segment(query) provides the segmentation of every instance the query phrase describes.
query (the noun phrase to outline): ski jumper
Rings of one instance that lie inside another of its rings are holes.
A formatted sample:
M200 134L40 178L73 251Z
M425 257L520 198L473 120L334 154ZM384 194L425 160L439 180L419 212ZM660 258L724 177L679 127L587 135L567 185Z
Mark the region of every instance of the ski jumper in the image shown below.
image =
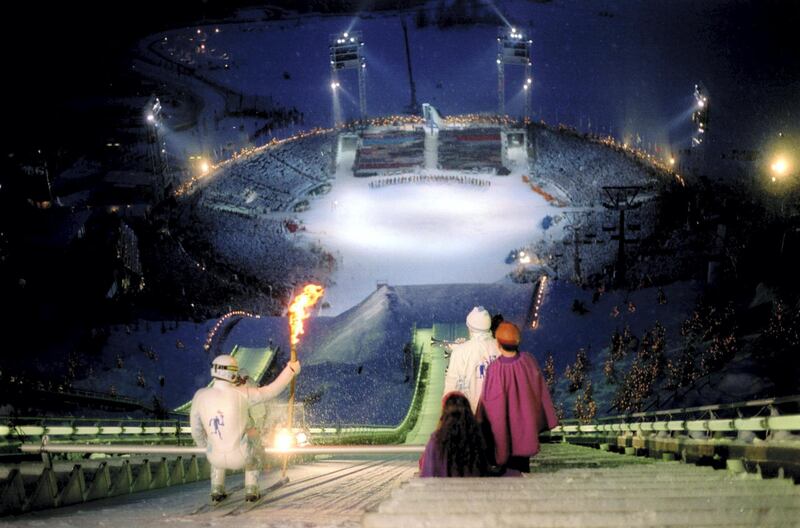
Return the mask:
M237 385L221 379L216 380L213 386L198 390L192 401L190 420L192 437L198 446L206 448L207 459L215 469L241 469L253 462L254 450L246 434L251 421L249 410L251 406L275 398L286 388L293 376L292 370L287 366L272 384L259 388L245 385Z

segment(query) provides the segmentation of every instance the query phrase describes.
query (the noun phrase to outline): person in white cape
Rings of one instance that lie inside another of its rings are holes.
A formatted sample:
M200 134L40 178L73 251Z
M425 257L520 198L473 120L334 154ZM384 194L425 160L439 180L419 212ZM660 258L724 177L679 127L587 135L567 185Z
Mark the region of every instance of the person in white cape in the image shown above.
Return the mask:
M458 391L464 394L470 402L472 410L475 413L480 398L486 371L490 363L498 357L498 351L493 337L491 333L491 316L481 305L473 308L466 318L466 323L469 333L469 339L462 343L455 343L451 345L450 361L446 373L445 379L444 394L454 391Z

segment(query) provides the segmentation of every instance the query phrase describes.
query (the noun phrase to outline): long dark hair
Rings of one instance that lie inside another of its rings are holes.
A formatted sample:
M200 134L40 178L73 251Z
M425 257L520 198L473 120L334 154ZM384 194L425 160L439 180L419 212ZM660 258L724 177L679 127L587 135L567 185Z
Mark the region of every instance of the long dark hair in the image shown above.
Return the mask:
M442 411L437 429L434 434L439 453L447 459L447 476L475 476L487 474L487 467L484 443L480 428L471 409L469 401L464 395L458 392L453 392L445 396Z

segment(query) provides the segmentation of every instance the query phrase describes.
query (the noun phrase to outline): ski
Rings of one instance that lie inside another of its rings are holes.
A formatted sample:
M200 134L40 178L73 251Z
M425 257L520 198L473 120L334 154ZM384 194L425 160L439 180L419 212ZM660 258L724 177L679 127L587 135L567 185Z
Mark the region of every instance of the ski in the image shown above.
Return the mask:
M215 503L209 502L203 504L190 513L190 515L199 515L210 511L214 511L223 506L230 504L233 499L234 493L244 489L244 484L237 484L227 490L228 496L223 500Z
M287 484L289 481L289 477L284 477L263 489L260 490L260 497L256 501L248 502L239 505L223 514L225 516L233 516L246 513L256 508L264 502L268 498L269 494Z

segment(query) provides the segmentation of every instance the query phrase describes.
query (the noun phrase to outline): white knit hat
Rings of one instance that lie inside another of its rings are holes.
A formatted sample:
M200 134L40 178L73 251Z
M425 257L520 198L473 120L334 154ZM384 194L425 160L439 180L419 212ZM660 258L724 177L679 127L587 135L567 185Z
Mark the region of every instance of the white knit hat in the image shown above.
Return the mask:
M488 331L491 326L491 316L481 305L473 308L466 318L466 323L468 328L474 331Z

